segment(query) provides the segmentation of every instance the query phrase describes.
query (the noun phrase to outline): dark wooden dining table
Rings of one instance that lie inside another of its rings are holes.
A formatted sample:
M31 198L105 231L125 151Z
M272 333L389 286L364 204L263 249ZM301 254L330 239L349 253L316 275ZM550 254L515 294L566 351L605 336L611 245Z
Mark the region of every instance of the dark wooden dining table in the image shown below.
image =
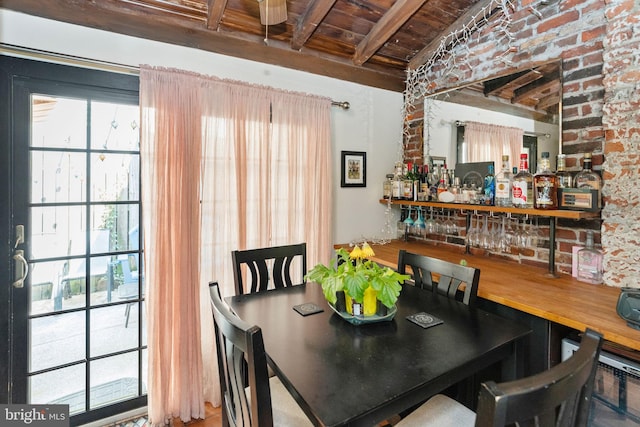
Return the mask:
M332 310L326 301L319 284L311 282L305 285L231 297L225 299L241 319L262 329L269 364L314 424L321 426L372 426L444 390L484 368L500 362L507 376L518 377L518 343L531 331L528 327L415 287L405 284L397 302L397 313L392 321L360 325L349 323ZM423 312L442 320L441 324L426 329L406 319L409 315ZM319 313L303 316L292 308L303 303L313 303L324 309Z

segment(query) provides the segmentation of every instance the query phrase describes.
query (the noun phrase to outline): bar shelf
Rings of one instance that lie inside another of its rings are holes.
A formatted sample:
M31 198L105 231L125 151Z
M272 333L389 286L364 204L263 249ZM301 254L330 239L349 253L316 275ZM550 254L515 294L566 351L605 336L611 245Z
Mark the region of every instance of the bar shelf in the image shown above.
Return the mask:
M507 213L534 216L539 216L555 218L578 219L595 219L600 217L600 211L593 212L589 211L569 210L545 210L529 208L525 208L507 207L473 204L450 203L438 202L412 201L408 200L391 200L391 204L405 206L422 206L467 211L490 212L497 213ZM388 204L388 199L380 199L380 204Z
M474 204L467 204L421 201L399 200L391 200L391 205L406 206L434 207L436 208L466 211L467 220L466 229L467 233L470 226L471 213L477 212L502 213L546 217L550 217L549 236L550 243L549 248L548 269L550 276L557 277L555 267L555 252L556 218L561 218L578 220L585 219L596 219L600 218L600 211L560 210L544 210L529 208L506 207ZM388 204L389 200L384 198L379 200L381 204ZM469 251L468 246L465 250Z

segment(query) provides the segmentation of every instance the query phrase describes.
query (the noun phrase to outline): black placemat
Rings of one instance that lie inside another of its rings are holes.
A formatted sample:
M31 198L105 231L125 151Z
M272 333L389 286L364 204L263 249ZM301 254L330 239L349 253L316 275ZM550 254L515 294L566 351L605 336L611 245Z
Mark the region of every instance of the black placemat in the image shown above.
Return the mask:
M442 320L432 315L425 312L420 312L407 316L407 321L408 320L426 329L427 328L438 325L443 323Z
M305 316L325 311L320 307L314 303L305 303L297 305L293 306L293 309L303 316Z

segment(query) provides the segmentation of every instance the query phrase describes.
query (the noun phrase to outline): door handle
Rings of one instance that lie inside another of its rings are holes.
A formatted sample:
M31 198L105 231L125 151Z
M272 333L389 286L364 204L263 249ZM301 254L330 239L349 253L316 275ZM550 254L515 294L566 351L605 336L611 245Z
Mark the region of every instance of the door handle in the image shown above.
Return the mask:
M29 267L28 263L24 257L24 250L16 250L12 258L16 261L15 268L15 276L16 280L11 284L17 288L21 288L24 286L24 282L27 276L29 271Z

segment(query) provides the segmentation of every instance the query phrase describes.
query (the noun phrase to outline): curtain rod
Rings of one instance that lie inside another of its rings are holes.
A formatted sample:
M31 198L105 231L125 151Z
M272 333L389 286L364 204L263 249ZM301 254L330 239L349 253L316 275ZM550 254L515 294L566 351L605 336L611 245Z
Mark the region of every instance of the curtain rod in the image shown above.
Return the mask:
M118 63L94 59L42 50L4 43L0 43L0 53L22 58L27 59L37 59L63 65L75 65L88 68L105 71L110 71L125 74L130 74L135 75L139 74L139 67Z
M31 48L5 43L0 43L0 54L5 54L26 59L37 59L64 65L72 65L104 71L110 71L124 74L139 75L139 67L120 63L93 59L89 58ZM350 107L349 101L335 101L331 100L331 105L347 111Z
M332 100L331 103L332 106L336 106L343 109L344 110L348 110L350 107L350 103L347 101L343 101L341 102Z
M524 135L531 136L537 136L535 137L543 136L547 138L547 139L551 138L549 133L535 132L528 131L524 131ZM457 120L454 122L456 127L465 126L465 122Z

